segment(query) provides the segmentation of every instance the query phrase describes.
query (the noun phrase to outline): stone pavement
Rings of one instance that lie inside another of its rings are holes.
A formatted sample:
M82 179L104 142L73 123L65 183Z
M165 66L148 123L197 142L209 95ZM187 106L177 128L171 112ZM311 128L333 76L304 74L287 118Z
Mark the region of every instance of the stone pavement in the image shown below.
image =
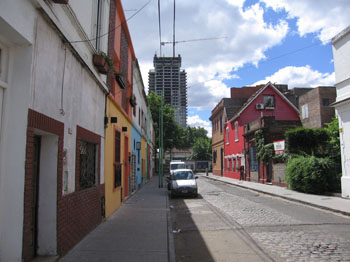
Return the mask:
M66 255L60 261L64 262L79 261L100 261L137 262L141 261L148 262L156 262L175 261L173 236L171 232L170 214L169 209L167 188L158 188L158 177L155 176L146 184L123 204L116 212L89 234Z
M315 207L350 216L350 199L340 198L342 197L331 196L317 195L301 193L277 186L246 181L242 181L235 179L213 175L212 173L208 173L207 177L205 173L198 173L195 175L200 175L209 179L212 179L244 188L256 191L262 193L283 198L288 200L310 205Z

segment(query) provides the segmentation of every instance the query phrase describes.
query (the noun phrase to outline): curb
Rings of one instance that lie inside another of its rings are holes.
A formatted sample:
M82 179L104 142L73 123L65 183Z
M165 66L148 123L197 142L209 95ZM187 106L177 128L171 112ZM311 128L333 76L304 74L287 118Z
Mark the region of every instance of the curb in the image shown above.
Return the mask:
M350 217L350 212L343 211L336 209L334 209L320 205L315 204L305 201L277 194L253 188L247 187L246 186L228 182L226 181L221 180L208 176L202 175L207 179L209 179L217 181L234 186L250 190L258 192L264 194L272 196L277 197L293 202L299 203L317 208L324 210L325 210L340 214Z
M175 246L174 239L172 231L172 225L171 220L169 203L168 190L166 190L166 206L167 212L166 210L167 222L167 230L168 248L168 262L176 262L175 250Z

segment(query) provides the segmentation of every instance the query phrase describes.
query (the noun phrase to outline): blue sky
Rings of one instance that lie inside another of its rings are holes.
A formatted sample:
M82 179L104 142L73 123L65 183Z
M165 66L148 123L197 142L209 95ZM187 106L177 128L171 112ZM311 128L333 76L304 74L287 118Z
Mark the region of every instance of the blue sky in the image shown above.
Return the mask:
M188 124L192 126L200 126L206 128L211 136L211 128L209 119L211 111L222 98L229 97L231 87L239 87L270 82L282 84L288 84L289 88L300 87L313 87L321 85L334 85L334 70L332 48L329 40L350 24L350 0L204 0L176 0L176 41L218 37L226 37L221 39L180 43L176 44L176 54L182 54L182 69L186 69L188 82ZM151 0L144 9L127 22L129 27L135 52L140 64L146 91L148 91L148 71L153 68L153 58L154 54L160 55L159 41L157 0ZM161 0L161 15L162 41L172 41L173 0ZM149 0L122 0L123 7L127 18L131 16ZM171 45L162 47L162 56L172 56Z

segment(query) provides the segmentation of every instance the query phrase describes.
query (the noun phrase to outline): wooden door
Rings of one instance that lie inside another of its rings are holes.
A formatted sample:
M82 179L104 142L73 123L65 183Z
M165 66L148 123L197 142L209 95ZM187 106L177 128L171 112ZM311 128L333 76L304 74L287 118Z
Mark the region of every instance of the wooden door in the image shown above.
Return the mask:
M129 137L125 136L124 141L124 177L124 186L123 184L124 192L124 198L129 195L129 175L130 171L129 156L128 142L128 138Z

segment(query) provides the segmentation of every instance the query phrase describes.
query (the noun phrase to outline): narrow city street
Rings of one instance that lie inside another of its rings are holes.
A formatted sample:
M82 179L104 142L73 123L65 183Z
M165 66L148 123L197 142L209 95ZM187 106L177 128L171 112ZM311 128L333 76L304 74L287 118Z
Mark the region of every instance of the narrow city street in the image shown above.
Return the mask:
M170 200L171 218L175 244L176 261L290 261L350 261L350 218L301 204L266 195L208 179L201 175L198 180L199 198L185 198L179 197Z

